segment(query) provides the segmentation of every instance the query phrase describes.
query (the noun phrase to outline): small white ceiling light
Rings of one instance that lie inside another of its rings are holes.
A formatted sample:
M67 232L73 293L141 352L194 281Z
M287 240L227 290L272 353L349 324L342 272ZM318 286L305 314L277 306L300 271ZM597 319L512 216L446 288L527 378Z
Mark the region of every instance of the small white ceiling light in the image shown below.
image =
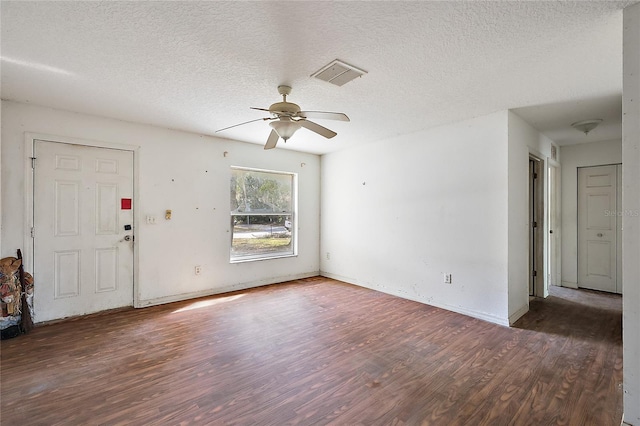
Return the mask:
M592 130L598 126L603 120L601 119L588 119L590 120L585 120L576 122L571 124L572 127L582 132L586 135Z
M311 76L338 86L341 86L354 79L362 76L368 72L360 69L336 59L313 74Z
M301 124L295 121L288 117L280 117L279 120L268 123L285 142L301 127Z

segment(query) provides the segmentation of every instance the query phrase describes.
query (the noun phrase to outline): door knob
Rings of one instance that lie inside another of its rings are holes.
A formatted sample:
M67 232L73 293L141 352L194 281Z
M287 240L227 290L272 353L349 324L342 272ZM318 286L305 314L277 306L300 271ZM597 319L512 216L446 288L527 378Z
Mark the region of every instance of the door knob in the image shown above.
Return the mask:
M132 239L133 238L129 235L126 235L124 238L125 241L131 241Z
M598 233L597 236L599 237L603 237L603 233Z

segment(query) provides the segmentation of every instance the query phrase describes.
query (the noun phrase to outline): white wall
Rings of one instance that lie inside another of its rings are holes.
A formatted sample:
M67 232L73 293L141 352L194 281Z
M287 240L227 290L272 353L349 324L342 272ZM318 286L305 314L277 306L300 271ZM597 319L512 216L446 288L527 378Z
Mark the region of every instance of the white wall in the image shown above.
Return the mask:
M1 257L15 255L15 249L23 247L26 230L24 201L25 187L25 132L29 132L139 146L139 203L134 207L137 220L136 239L139 256L137 278L138 302L141 306L288 280L300 277L317 275L319 271L319 220L320 160L318 156L285 150L264 151L261 146L52 109L2 101L2 212ZM231 165L294 172L299 174L299 253L297 257L245 263L229 264L230 223L229 216L230 169ZM144 217L150 214L159 218L156 225L145 224ZM46 285L50 277L36 276L36 285ZM163 221L165 209L173 210L172 221ZM199 277L194 275L194 265L202 265L203 271Z
M485 116L322 156L321 225L321 270L323 275L498 323L508 325L508 246L508 230L507 111ZM443 273L452 273L453 284L443 284Z
M509 112L508 131L508 165L509 175L508 179L509 227L508 249L509 261L509 315L510 323L514 322L528 311L529 301L529 155L533 154L542 160L543 166L539 178L545 181L546 177L547 158L551 153L551 140L542 135L534 128L513 112ZM545 222L543 228L544 242L544 259L546 259L548 250L548 237L547 226ZM542 270L545 291L547 287L547 270ZM549 204L545 202L545 212ZM545 200L548 198L545 190Z
M561 241L562 249L562 286L578 288L577 251L577 172L579 167L613 164L622 163L622 144L621 140L564 146L560 150L562 158L562 236Z
M629 424L640 426L640 218L636 215L623 215L623 321L624 421ZM623 211L640 212L640 101L640 38L640 3L624 9L623 18L623 128L622 154L624 159L623 172Z
M3 218L2 211L2 200L3 198L2 193L3 193L2 189L3 185L2 186L2 181L0 178L0 258L5 257L1 255L2 251L2 233L3 227L2 216ZM0 131L0 177L1 179L3 169L2 164L2 136ZM2 123L2 107L0 104L0 123ZM0 64L0 70L1 66ZM1 75L1 70L0 72Z

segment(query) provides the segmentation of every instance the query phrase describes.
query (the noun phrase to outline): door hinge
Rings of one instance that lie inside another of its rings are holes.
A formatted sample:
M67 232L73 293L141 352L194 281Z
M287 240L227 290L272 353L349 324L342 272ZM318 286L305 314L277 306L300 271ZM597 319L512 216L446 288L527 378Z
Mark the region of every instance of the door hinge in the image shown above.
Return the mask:
M31 232L30 230L31 238L35 238L35 228L33 227L31 227Z
M36 169L35 168L36 157L30 157L31 159L31 165L32 169Z
M535 271L532 271L532 276L535 277L537 276L537 271L533 270Z
M534 228L538 228L536 227L538 226L536 221L535 220L532 224L533 229Z

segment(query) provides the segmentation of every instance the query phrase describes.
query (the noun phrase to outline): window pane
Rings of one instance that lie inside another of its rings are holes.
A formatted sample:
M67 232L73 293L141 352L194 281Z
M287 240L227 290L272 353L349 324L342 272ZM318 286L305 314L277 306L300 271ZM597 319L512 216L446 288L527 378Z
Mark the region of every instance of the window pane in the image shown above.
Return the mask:
M295 236L292 231L296 228L293 222L295 216L294 209L295 194L294 189L295 174L290 173L263 171L231 167L230 201L232 240L230 253L231 261L241 261L295 255Z
M233 259L254 257L266 257L293 254L293 249L291 229L292 225L290 216L286 215L232 215L233 227L233 235L231 251L231 256Z
M292 213L292 198L293 176L290 174L267 172L241 169L232 169L231 184L231 209L232 213L246 212L263 213Z

